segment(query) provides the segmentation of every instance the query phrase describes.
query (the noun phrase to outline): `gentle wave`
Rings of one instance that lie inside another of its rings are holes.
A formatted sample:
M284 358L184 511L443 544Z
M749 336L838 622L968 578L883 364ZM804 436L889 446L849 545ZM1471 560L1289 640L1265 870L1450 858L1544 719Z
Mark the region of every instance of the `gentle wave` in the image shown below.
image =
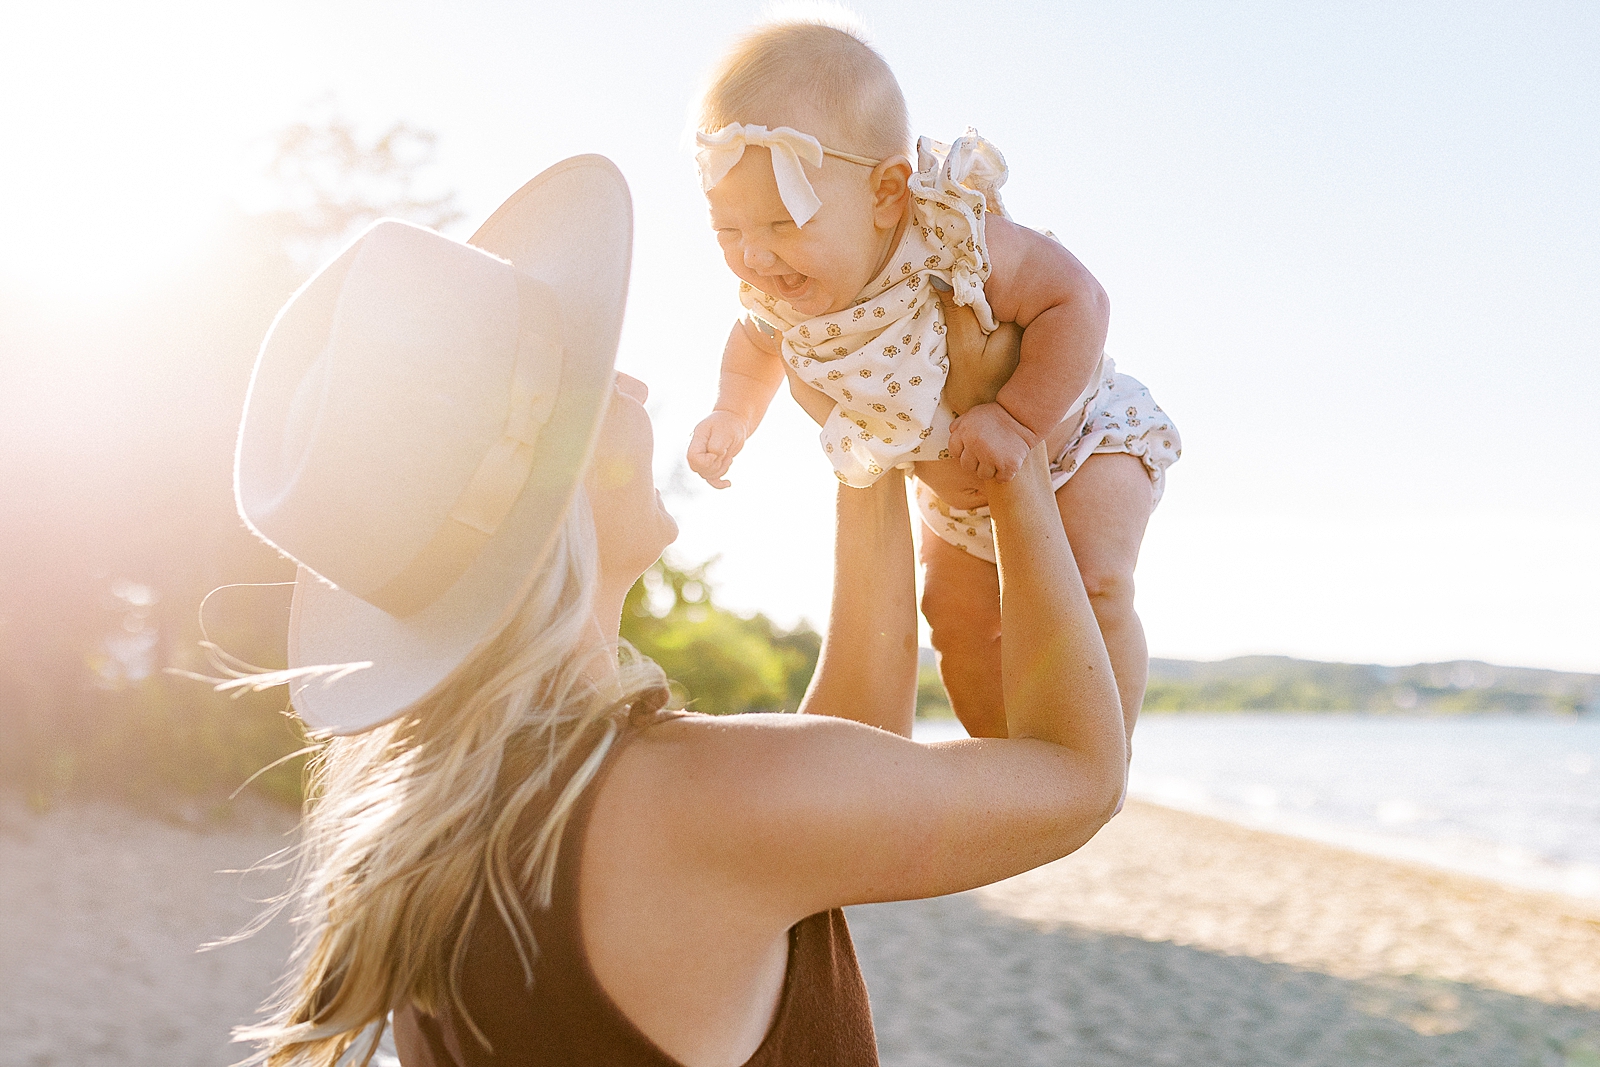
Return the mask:
M1457 871L1525 888L1600 900L1600 720L1514 716L1414 718L1318 714L1203 714L1145 715L1136 731L1129 793L1140 799L1261 829L1322 841L1375 855ZM966 735L953 720L918 723L916 738L932 742Z

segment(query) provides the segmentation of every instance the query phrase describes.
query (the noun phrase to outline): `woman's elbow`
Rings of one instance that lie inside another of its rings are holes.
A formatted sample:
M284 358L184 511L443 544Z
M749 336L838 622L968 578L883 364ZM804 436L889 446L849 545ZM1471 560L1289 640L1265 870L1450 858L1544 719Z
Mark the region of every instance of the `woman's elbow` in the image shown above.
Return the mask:
M1095 773L1086 776L1083 786L1083 794L1077 806L1084 831L1084 840L1090 838L1121 809L1126 787L1126 760L1121 760L1118 766L1107 765Z
M1100 822L1102 826L1122 809L1126 796L1128 784L1127 762L1125 758L1119 767L1108 776L1105 784L1106 788L1102 790L1099 797L1103 814Z
M1106 758L1080 763L1072 772L1066 792L1061 796L1055 808L1053 820L1064 854L1074 851L1093 837L1121 808L1125 793L1126 779L1126 759L1119 757L1113 760L1108 753Z

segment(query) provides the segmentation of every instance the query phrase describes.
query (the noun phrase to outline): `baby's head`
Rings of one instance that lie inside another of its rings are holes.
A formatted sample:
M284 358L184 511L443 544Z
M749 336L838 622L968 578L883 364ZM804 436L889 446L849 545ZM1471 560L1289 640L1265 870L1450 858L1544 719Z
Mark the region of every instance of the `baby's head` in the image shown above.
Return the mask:
M718 238L730 268L745 281L813 316L848 307L886 261L906 210L910 135L906 104L897 82L884 60L854 32L818 22L790 21L762 25L737 41L716 70L702 101L700 120L702 174ZM753 127L772 132L787 128L807 137L778 134L775 141ZM826 155L813 156L806 140L813 137Z
M709 134L735 123L762 125L770 129L785 126L813 135L826 146L876 160L910 153L909 117L900 86L885 61L854 30L815 21L781 21L761 25L739 38L723 57L702 100L699 128Z

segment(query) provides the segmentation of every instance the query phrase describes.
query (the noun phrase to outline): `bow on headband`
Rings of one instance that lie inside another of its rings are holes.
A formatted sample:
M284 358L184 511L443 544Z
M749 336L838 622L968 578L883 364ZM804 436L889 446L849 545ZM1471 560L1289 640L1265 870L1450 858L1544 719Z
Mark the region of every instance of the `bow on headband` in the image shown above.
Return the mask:
M815 214L822 204L805 174L801 161L820 167L826 154L873 168L881 161L824 147L815 137L787 127L768 130L766 126L734 123L711 134L698 131L696 160L700 170L703 192L713 189L740 160L747 146L754 145L769 149L779 196L797 227L803 227Z

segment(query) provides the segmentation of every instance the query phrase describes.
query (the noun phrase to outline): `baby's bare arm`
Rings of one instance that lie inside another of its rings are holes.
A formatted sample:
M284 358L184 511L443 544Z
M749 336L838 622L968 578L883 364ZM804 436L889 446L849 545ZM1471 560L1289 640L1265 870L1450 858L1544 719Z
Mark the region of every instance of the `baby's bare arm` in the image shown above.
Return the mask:
M693 433L686 457L691 469L716 488L725 488L730 484L724 477L734 458L759 424L784 377L784 369L777 341L762 334L744 319L733 326L724 350L716 404L712 414L698 424Z
M1013 419L1036 435L1043 435L1056 425L1088 385L1102 354L1109 321L1109 299L1100 284L1068 250L1052 239L994 214L986 217L986 235L993 268L984 290L997 321L1014 322L1022 328L1020 357L1011 378L998 390L997 401Z
M747 319L741 319L732 327L723 355L715 410L733 413L744 421L748 432L753 432L762 419L772 399L785 377L779 342L763 334Z

